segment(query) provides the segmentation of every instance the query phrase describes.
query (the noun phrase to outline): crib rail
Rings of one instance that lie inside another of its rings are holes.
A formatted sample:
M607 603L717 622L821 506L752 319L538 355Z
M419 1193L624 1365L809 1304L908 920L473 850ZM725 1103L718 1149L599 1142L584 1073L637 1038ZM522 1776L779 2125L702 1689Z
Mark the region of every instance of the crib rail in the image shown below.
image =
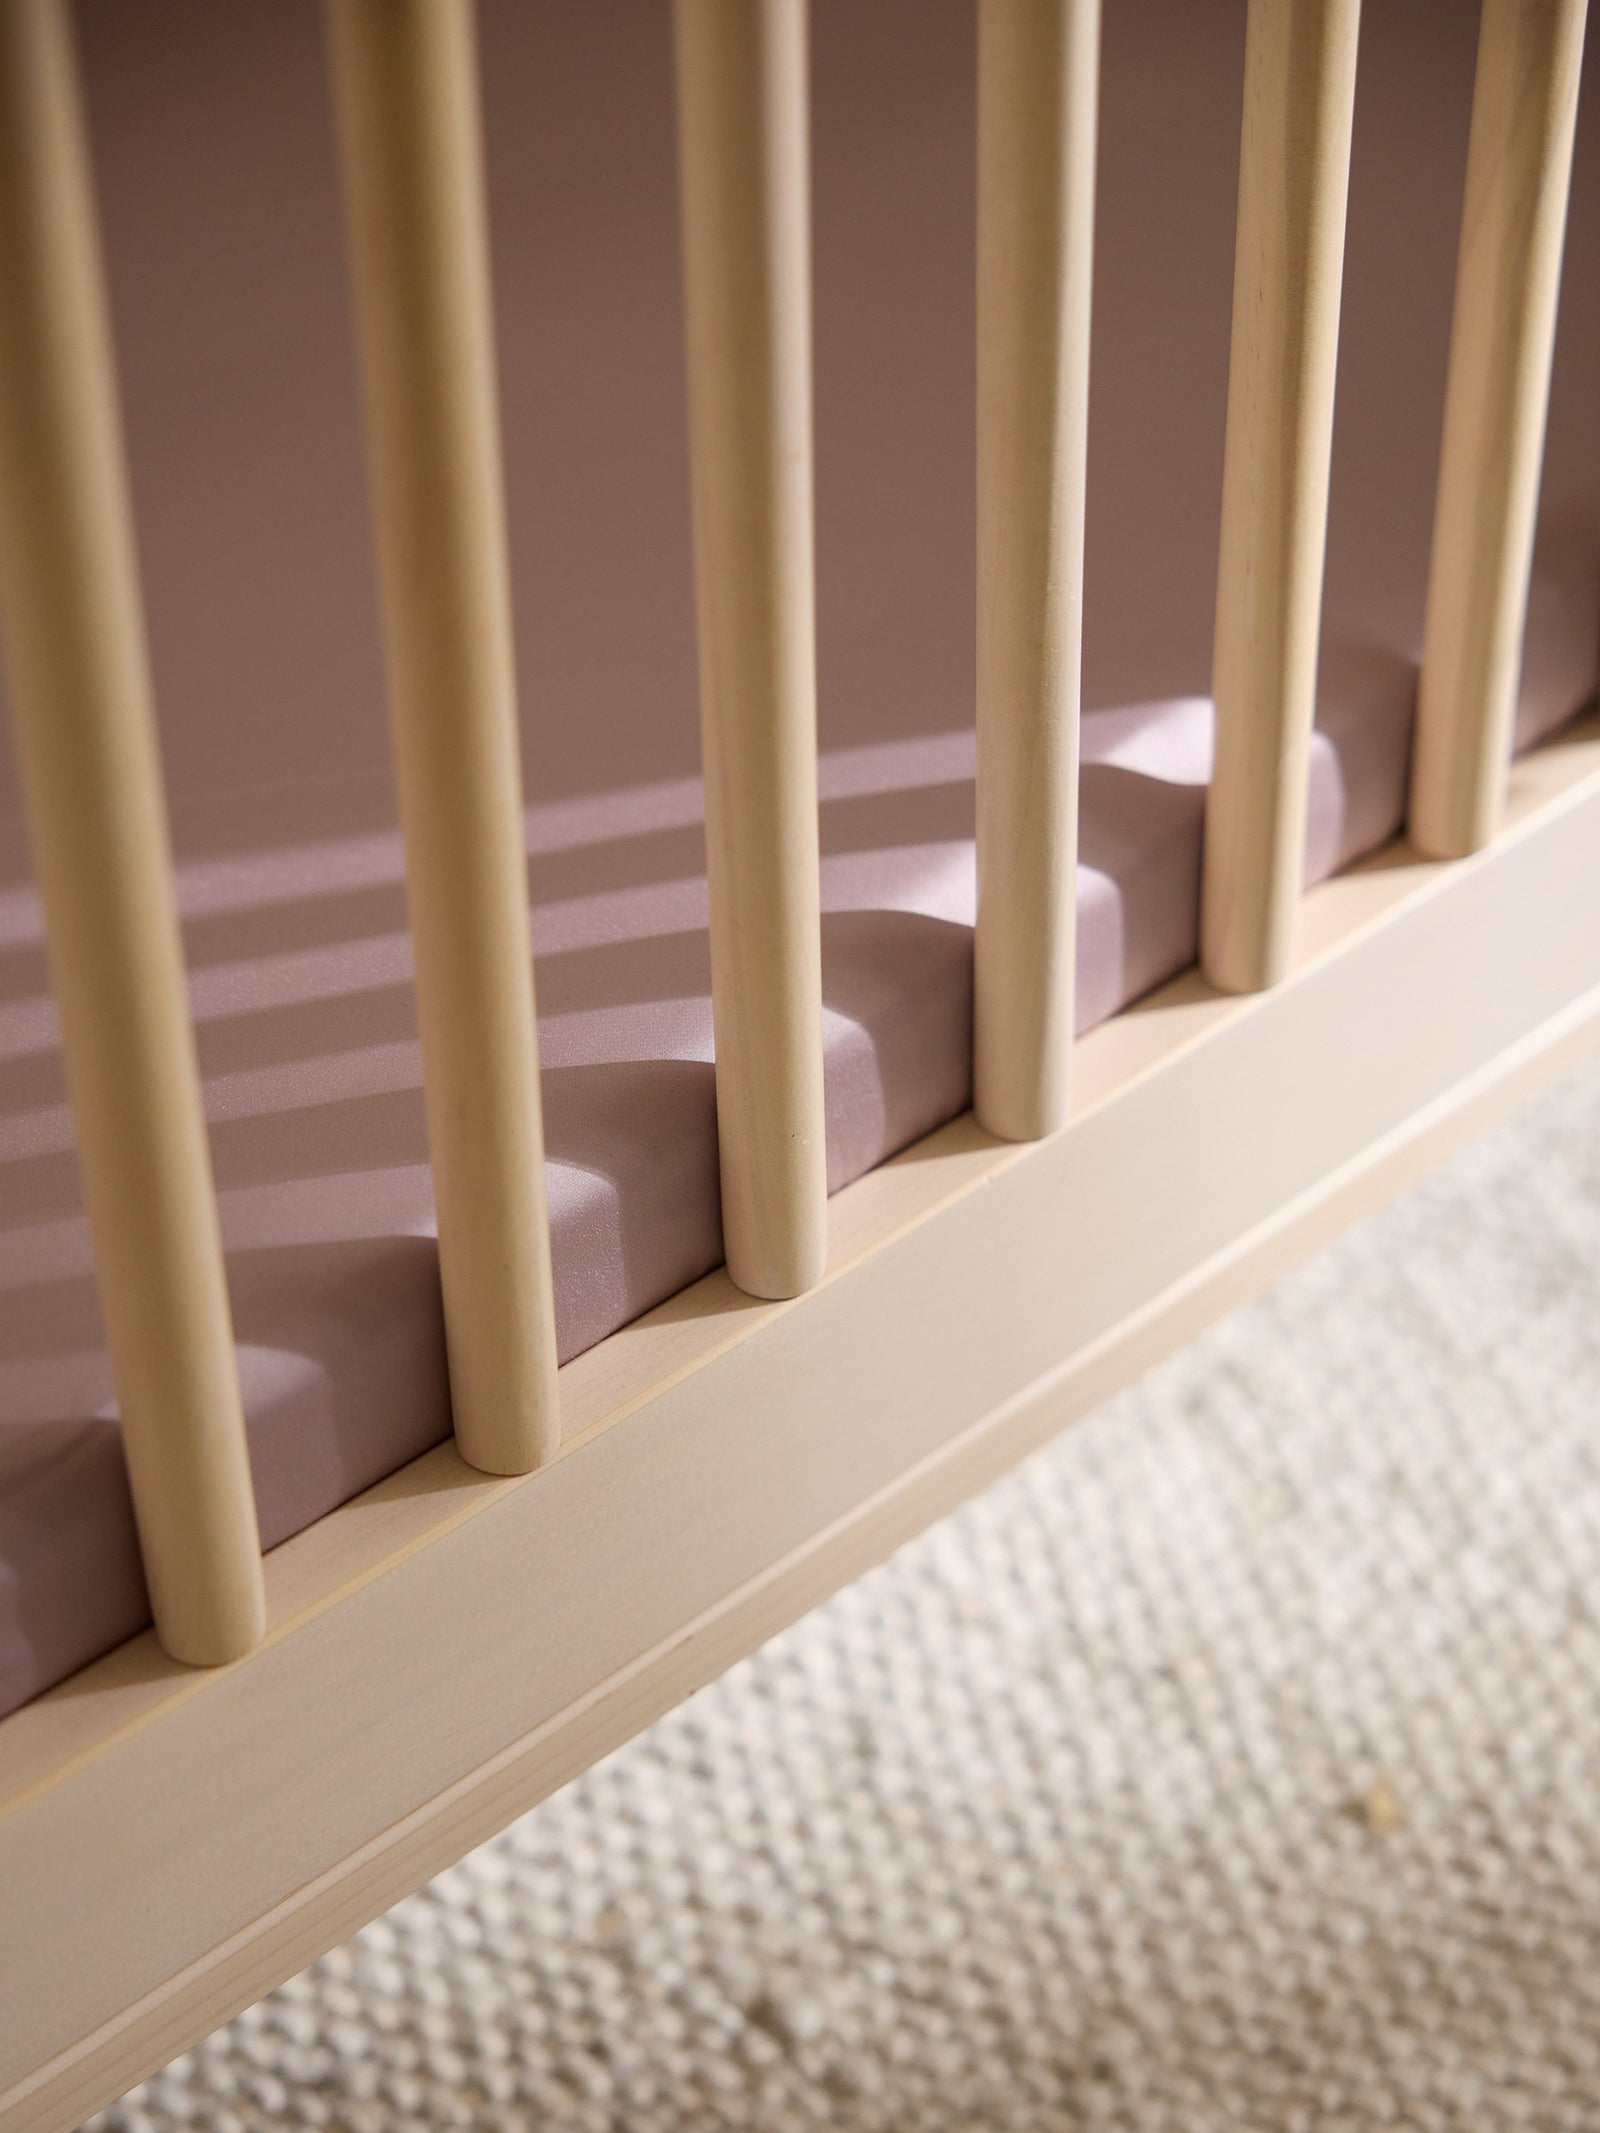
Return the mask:
M1471 130L1418 710L1410 817L1412 840L1433 857L1461 857L1489 842L1501 813L1520 668L1575 129L1586 0L1484 0Z
M1277 981L1288 969L1303 868L1310 743L1315 703L1347 190L1355 83L1359 0L1250 0L1247 25L1234 296L1213 668L1217 754L1207 802L1200 953L1207 978L1226 991L1253 991Z
M182 971L111 356L66 0L0 0L0 593L15 726L57 985L85 1189L158 1633L181 1658L219 1661L261 1633L263 1591L217 1219ZM339 158L343 171L457 1439L473 1464L521 1474L552 1457L559 1443L554 1326L472 0L326 0ZM692 490L719 1131L729 1274L763 1297L797 1295L822 1278L827 1250L817 795L805 0L674 0ZM978 0L978 901L974 1103L994 1135L1037 1139L1067 1117L1099 0ZM1273 984L1291 955L1305 843L1359 0L1250 0L1215 644L1217 756L1206 812L1202 960L1219 987ZM1443 856L1491 835L1510 742L1572 145L1585 0L1484 0L1431 581L1412 825Z
M824 1269L826 1240L817 782L805 0L676 0L675 15L688 384L719 1138L725 1251L732 1279L755 1296L787 1298L815 1284Z
M216 1208L183 973L112 355L69 17L57 0L5 0L0 7L0 583L13 724L44 907L83 1177L147 1579L166 1649L199 1664L236 1658L261 1634L264 1606L259 1550Z
M1099 0L980 0L978 22L977 926L975 940L974 1107L983 1125L1002 1139L1037 1139L1065 1121L1074 1014L1078 749Z
M327 17L354 286L410 912L454 1424L463 1457L489 1473L526 1473L557 1448L556 1349L539 1080L473 15L465 0L330 0Z

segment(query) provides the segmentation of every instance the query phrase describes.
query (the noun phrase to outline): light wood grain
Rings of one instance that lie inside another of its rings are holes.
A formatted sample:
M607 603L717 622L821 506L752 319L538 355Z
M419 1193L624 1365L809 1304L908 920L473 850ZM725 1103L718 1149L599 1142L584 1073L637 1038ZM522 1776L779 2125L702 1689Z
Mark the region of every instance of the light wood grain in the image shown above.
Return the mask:
M999 1145L967 1116L832 1202L842 1244L823 1284L798 1301L756 1304L716 1273L652 1317L690 1346L616 1339L566 1368L579 1433L554 1467L531 1481L486 1481L445 1446L272 1553L269 1640L237 1670L177 1676L137 1642L0 1725L0 1873L9 1935L29 1950L0 2026L0 2129L65 2127L441 1867L1277 1272L1591 1044L1600 1025L1600 728L1584 734L1518 766L1513 827L1491 850L1461 864L1421 864L1402 846L1312 893L1295 969L1281 988L1244 999L1220 997L1191 973L1081 1043L1077 1113L1064 1131L1032 1146Z
M550 1456L558 1441L556 1359L511 626L476 62L470 0L328 0L327 21L347 205L411 921L455 1429L464 1458L489 1473L523 1473Z
M261 1566L220 1241L172 888L171 861L109 330L74 51L65 0L0 0L0 597L12 721L47 928L82 1173L144 1561L158 1633L170 1654L207 1665L236 1658L256 1643L265 1621Z
M1065 1122L1074 1020L1075 898L1085 482L1100 0L982 0L979 8L977 331L978 500L977 709L977 913L975 951L974 1105L984 1127L1007 1140L1035 1139Z
M1222 989L1245 992L1275 983L1288 968L1303 874L1310 735L1314 716L1359 0L1249 0L1233 311L1213 672L1217 754L1206 813L1201 956L1207 977Z
M676 0L675 18L689 414L723 1228L728 1270L743 1290L766 1299L794 1296L821 1278L826 1250L816 743L806 46L804 0Z
M269 1639L281 1637L447 1530L523 1487L523 1481L472 1473L443 1445L276 1548L268 1559ZM718 1270L611 1335L562 1367L563 1458L731 1354L800 1304L751 1300ZM59 1769L103 1752L114 1740L210 1688L210 1676L152 1662L146 1640L135 1640L76 1678L74 1687L51 1691L0 1722L0 1813ZM834 1284L970 1192L986 1190L1015 1163L1031 1161L1030 1148L996 1142L968 1114L831 1198L828 1284ZM1089 1033L1077 1047L1074 1126L1147 1079L1170 1074L1187 1051L1213 1042L1221 1028L1271 1003L1270 994L1241 1000L1217 993L1190 971ZM1296 947L1297 969L1307 973L1328 958L1354 956L1362 944L1434 898L1453 895L1454 866L1420 862L1401 844L1375 854L1309 893ZM1570 813L1591 821L1600 809L1600 715L1593 715L1513 765L1508 841L1547 840Z
M1461 856L1487 843L1499 820L1508 770L1521 661L1578 99L1587 0L1483 0L1433 538L1411 792L1410 833L1419 849L1437 857Z

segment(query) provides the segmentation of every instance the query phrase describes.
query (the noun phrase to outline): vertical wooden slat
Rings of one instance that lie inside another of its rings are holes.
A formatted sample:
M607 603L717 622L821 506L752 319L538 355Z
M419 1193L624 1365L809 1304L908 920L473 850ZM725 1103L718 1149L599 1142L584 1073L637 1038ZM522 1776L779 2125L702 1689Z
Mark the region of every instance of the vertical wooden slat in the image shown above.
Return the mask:
M1222 989L1247 992L1274 983L1287 969L1302 882L1310 736L1314 712L1359 0L1249 0L1233 313L1213 677L1217 729L1216 758L1206 815L1201 952L1205 974Z
M143 1555L159 1637L174 1657L209 1664L240 1656L262 1634L262 1574L221 1247L172 889L170 853L108 320L74 50L64 0L0 0L0 597L14 729L47 927L84 1183Z
M1418 849L1437 857L1461 856L1486 844L1496 827L1505 785L1520 668L1574 137L1587 0L1483 0L1433 540L1411 795L1410 834Z
M1074 1012L1074 940L1085 479L1100 0L980 0L978 78L978 351L977 916L975 959L975 1110L988 1131L1015 1141L1040 1137L1065 1121Z
M482 153L471 0L328 0L327 18L350 238L402 826L404 836L455 1429L462 1456L489 1473L528 1472L558 1448L556 1358Z
M750 1294L792 1296L821 1278L826 1248L816 761L806 49L804 0L676 0L675 18L691 456L723 1218L729 1274Z

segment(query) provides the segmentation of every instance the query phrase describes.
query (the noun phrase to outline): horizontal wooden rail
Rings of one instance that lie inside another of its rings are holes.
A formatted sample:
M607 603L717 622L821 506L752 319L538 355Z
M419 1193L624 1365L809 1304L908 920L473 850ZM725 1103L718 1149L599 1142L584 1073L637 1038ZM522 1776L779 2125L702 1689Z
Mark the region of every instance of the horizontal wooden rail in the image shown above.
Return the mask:
M267 1558L277 1635L247 1661L244 1680L168 1681L135 1642L0 1724L0 1909L12 1964L0 2033L0 2130L62 2133L461 1856L1039 1444L1064 1421L1086 1413L1600 1044L1600 720L1516 767L1507 836L1459 866L1413 865L1398 847L1316 890L1290 980L1257 1001L1218 999L1187 973L1080 1043L1074 1118L1063 1133L1026 1148L998 1146L964 1116L850 1186L833 1206L837 1274L796 1305L744 1308L720 1272L575 1361L565 1379L569 1450L548 1478L474 1482L445 1445Z
M1503 806L1521 661L1576 119L1587 0L1483 0L1433 540L1410 809L1411 841L1432 857L1459 857L1489 842Z
M80 1159L143 1557L158 1635L178 1659L213 1664L242 1656L263 1633L262 1569L216 1208L172 888L171 861L112 354L81 103L66 0L0 0L0 600L12 718L48 934Z
M1217 753L1206 814L1201 956L1207 978L1226 991L1250 991L1277 982L1288 966L1303 871L1310 738L1314 714L1359 0L1249 0L1233 313L1213 674Z
M1084 518L1100 0L980 0L978 83L978 308L977 900L974 1059L975 1110L986 1129L1007 1140L1037 1139L1065 1122L1074 1020L1075 906Z
M463 1457L488 1473L524 1473L550 1457L558 1445L555 1336L541 1113L475 43L471 0L328 0L327 16L350 236L410 910L455 1429Z
M774 1299L798 1294L821 1278L826 1250L816 742L805 0L676 0L675 14L690 433L723 1225L729 1274L743 1290Z

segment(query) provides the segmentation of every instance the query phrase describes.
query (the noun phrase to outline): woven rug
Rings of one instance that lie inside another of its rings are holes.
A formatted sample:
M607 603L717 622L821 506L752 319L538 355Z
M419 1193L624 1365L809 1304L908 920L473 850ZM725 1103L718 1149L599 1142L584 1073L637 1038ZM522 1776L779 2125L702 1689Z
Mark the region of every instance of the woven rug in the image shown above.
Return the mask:
M1600 1073L1592 1070L1534 1107L490 1844L94 2122L102 2132L582 2128L607 2133L830 2126L846 2133L1104 2128L1216 2133L1600 2127Z

